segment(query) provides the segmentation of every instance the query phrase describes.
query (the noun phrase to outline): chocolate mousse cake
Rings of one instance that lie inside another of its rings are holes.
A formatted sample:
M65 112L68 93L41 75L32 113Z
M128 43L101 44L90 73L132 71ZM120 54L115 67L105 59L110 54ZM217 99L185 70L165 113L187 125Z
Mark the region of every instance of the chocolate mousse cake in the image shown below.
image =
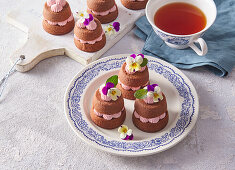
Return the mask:
M47 1L44 6L43 12L43 16L44 18L42 24L45 31L51 34L56 35L62 35L70 32L73 30L75 22L74 23L74 18L69 5L67 1L65 0L47 0Z
M122 93L124 98L132 100L136 100L135 99L134 93L138 90L142 88L143 88L149 84L149 74L147 65L148 61L144 56L143 54L137 54L139 55L133 54L129 56L128 56L125 63L122 66L119 72L118 78L119 76L117 88L119 88L120 89Z
M99 89L95 92L92 103L92 107L90 111L90 115L93 122L98 126L105 129L113 129L118 127L122 125L126 117L126 111L124 105L124 100L120 90L116 88L115 87L118 81L118 77L116 75L111 77L107 80L105 84L101 85Z
M96 18L103 24L108 23L113 21L117 18L118 14L118 8L115 2L115 0L87 0L87 12L91 14Z
M138 90L135 94L136 99L135 102L134 107L134 111L132 117L133 122L136 127L141 130L145 132L150 132L148 133L156 132L161 130L167 125L168 121L168 115L166 98L164 94L161 91L160 87L156 84L151 84L153 85L149 85L143 89Z
M129 9L134 10L136 10L145 9L146 5L148 1L149 0L121 0L121 2L123 5L124 6Z
M74 30L74 42L77 48L83 51L88 52L95 52L100 50L105 46L106 42L106 37L101 25L100 21L98 19L94 18L92 14L89 14L85 15L76 22Z

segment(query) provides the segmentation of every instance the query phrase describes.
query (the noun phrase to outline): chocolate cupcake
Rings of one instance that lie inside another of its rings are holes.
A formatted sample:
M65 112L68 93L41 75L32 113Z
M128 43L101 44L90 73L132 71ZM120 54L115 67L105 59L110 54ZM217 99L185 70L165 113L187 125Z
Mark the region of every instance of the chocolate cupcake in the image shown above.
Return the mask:
M66 0L47 0L47 1L44 6L43 12L43 16L44 18L42 24L45 31L51 34L56 35L62 35L70 32L73 30L75 22L74 23L74 18L69 5L67 1L66 3Z
M148 60L146 58L145 59L143 54L137 54L139 55L133 54L132 55L127 57L126 61L122 66L119 72L118 78L119 76L117 88L119 88L120 89L122 93L124 98L132 100L136 100L135 99L134 93L138 90L142 88L143 88L149 84L149 74L147 64Z
M74 30L74 42L77 48L83 51L88 52L95 52L100 50L105 46L106 42L106 37L102 28L101 25L100 21L92 16L91 14L85 14L84 17L81 18L76 22Z
M153 85L149 85L143 89L138 90L135 94L136 99L134 107L134 111L132 117L133 122L136 127L141 130L145 132L150 132L148 133L156 132L161 130L167 125L169 117L168 115L166 98L164 94L161 91L160 87L156 84L151 84Z
M124 101L120 90L116 88L115 87L118 81L118 77L117 76L113 76L107 80L106 84L103 84L95 93L92 103L92 107L90 111L90 115L92 120L96 125L105 129L113 129L118 127L122 125L126 117L126 111L124 105Z
M129 9L134 10L136 10L145 9L146 5L148 1L149 0L121 0L121 2L123 5L124 6Z
M87 0L87 11L88 13L93 15L96 18L103 24L108 23L113 21L117 18L118 14L118 8L115 2L115 0Z

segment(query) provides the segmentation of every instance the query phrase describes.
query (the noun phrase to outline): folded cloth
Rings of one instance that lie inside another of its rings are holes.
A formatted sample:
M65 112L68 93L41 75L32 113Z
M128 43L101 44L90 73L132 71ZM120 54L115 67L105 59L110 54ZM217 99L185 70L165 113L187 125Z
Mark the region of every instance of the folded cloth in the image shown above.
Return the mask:
M169 47L156 35L147 19L145 15L135 22L135 24L137 27L134 31L137 36L145 41L146 41L141 53L159 58L160 58L170 63L179 68L184 69L190 69L195 67L204 66L217 75L222 77L227 75L232 69L235 64L235 0L225 0L227 1L219 0L215 0L217 8L217 18L215 22L212 27L207 30L203 36L203 38L206 42L208 46L208 53L204 56L199 56L190 48L185 49L181 50L174 49Z

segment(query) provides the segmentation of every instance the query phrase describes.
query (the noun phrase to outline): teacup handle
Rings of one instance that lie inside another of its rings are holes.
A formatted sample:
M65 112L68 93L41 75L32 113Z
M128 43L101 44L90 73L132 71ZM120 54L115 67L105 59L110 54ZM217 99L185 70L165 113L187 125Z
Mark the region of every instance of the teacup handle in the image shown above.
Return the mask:
M206 42L201 38L199 38L196 40L191 44L188 46L191 47L199 56L203 56L207 54L208 50L208 48ZM199 43L201 49L200 49L193 43Z

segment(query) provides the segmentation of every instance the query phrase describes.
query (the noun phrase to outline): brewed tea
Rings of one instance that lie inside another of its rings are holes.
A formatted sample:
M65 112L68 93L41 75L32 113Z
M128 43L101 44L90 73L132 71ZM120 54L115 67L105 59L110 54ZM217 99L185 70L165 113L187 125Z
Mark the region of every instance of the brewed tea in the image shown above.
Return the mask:
M178 2L174 3L171 3L164 6L157 10L157 11L154 18L155 24L157 27L164 31L168 33L180 35L184 35L193 34L199 32L205 28L206 24L206 17L204 13L197 7L187 3Z

